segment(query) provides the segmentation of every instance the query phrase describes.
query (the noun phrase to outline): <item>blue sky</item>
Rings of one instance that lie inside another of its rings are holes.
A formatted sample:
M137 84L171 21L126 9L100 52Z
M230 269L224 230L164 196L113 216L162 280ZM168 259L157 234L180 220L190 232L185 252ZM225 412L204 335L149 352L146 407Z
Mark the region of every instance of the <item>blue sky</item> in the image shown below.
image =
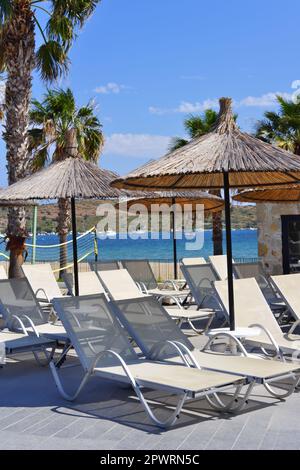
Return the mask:
M207 107L215 107L219 96L232 96L241 128L249 132L266 109L276 109L274 97L278 92L288 97L293 93L292 82L300 78L299 61L299 34L300 0L243 0L212 0L208 2L196 0L102 0L95 13L81 32L71 52L71 65L69 75L59 85L72 87L79 104L83 104L93 97L97 103L97 112L103 124L106 142L100 165L123 174L152 158L157 158L165 153L171 136L184 136L183 119L191 112L198 113ZM5 145L0 142L0 185L6 184ZM38 76L34 78L33 96L41 97L45 88Z

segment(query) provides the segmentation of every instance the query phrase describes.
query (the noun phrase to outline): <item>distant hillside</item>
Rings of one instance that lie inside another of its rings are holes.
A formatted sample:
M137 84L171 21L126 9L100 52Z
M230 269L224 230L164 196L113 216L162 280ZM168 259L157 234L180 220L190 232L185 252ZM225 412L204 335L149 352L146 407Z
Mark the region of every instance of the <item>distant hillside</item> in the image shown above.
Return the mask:
M77 210L77 217L78 231L83 232L87 230L97 223L99 219L96 215L96 210L99 203L98 201L79 201L76 206ZM232 228L251 228L257 226L256 219L256 206L233 206L232 211ZM56 222L58 210L56 204L43 204L38 209L38 232L56 232ZM4 233L6 229L7 217L7 209L0 208L0 232ZM29 209L27 218L28 220L28 229L31 230L31 209ZM207 228L211 228L211 216L207 216L205 227Z

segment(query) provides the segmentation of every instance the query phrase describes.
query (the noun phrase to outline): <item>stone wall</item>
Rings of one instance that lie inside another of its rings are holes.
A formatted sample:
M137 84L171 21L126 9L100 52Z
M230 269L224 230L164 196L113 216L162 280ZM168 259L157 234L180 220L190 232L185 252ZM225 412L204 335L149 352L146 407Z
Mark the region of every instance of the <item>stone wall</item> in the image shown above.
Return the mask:
M264 272L271 275L282 274L282 250L281 227L281 215L287 215L300 214L300 203L257 203L257 214L258 236L258 255L260 259L261 267Z

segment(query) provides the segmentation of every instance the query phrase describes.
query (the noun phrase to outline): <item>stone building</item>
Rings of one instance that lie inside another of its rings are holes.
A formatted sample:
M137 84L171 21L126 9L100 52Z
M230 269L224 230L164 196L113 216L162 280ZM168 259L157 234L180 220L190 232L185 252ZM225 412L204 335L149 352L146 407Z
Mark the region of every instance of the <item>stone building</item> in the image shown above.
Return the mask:
M300 202L268 203L260 202L256 204L257 210L258 238L258 254L260 261L262 270L268 274L279 274L300 271Z

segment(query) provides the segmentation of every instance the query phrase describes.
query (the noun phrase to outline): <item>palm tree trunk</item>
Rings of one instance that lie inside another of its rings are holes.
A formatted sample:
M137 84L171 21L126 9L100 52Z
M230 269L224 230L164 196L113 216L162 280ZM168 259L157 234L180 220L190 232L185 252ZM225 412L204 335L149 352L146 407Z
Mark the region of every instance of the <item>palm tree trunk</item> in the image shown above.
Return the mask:
M70 207L69 200L60 198L58 201L58 208L59 208L57 229L59 236L60 243L65 243L67 240L67 235L70 228L71 220ZM62 152L62 158L75 157L78 155L78 148L76 130L72 128L65 133L65 139L64 152ZM67 246L63 244L60 248L60 276L67 270L64 269L67 264Z
M34 25L32 13L29 0L15 0L12 4L13 11L12 16L6 28L4 42L5 58L7 70L7 78L5 94L5 111L6 121L4 139L6 143L7 155L8 184L12 184L25 176L27 168L27 150L28 144L27 135L29 120L29 106L31 97L32 73L35 62L35 48ZM27 235L26 228L25 208L19 207L9 209L7 235L9 240L8 245L10 252L10 258L9 277L21 277L22 273L20 267L23 261L23 252L25 240Z
M59 243L64 244L60 248L60 277L66 270L65 268L68 263L68 252L67 245L64 245L67 241L67 235L70 228L70 223L71 219L70 214L70 205L68 199L58 199L58 220L57 218L58 223L57 228L59 236Z
M214 255L222 255L223 253L223 241L222 220L222 211L220 211L212 213L212 231L213 251ZM211 190L210 193L220 197L222 195L221 194L220 190Z

